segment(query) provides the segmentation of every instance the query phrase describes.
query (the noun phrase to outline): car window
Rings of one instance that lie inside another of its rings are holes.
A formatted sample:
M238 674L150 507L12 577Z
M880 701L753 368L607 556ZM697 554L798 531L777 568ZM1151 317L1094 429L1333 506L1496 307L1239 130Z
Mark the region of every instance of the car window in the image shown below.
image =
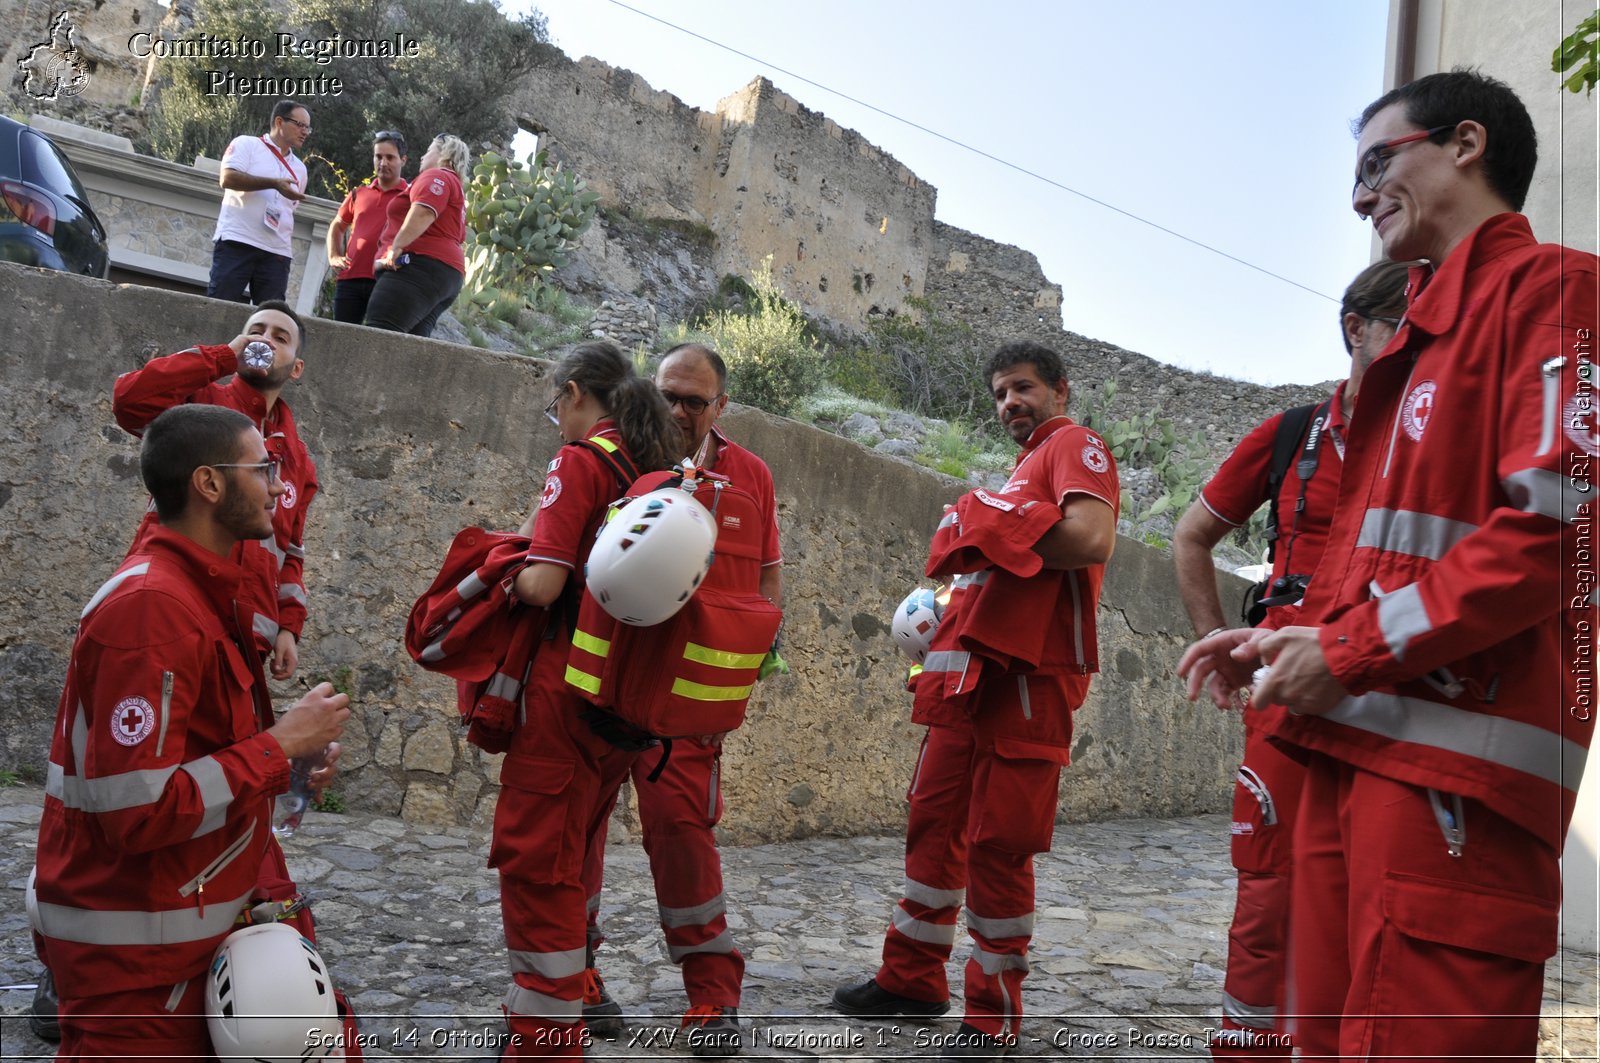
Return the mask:
M26 133L21 137L22 173L23 179L50 189L64 196L70 194L87 204L88 197L66 160L52 143L36 133Z
M0 177L17 178L21 176L17 142L19 138L20 125L0 119Z

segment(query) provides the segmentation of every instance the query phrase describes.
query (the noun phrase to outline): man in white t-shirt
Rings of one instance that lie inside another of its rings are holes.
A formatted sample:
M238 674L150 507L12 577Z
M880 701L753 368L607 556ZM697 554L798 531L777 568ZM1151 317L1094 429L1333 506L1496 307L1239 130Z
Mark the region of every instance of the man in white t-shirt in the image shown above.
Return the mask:
M259 304L267 300L286 299L291 260L295 207L306 195L307 169L295 154L312 131L308 109L293 100L280 100L273 108L269 132L266 136L244 135L234 138L224 153L218 185L225 189L215 232L208 295L215 298Z

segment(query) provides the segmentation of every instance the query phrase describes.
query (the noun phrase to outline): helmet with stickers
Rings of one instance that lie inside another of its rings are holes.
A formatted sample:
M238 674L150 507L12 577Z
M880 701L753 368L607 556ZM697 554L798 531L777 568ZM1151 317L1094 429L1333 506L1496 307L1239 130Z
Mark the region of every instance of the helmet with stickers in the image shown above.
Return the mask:
M642 495L613 513L599 534L587 564L585 576L588 592L610 616L623 623L640 627L656 625L674 616L696 591L711 565L717 528L708 510L680 487L668 487Z
M241 1057L266 1063L296 1063L311 1059L336 1058L342 1047L342 1025L327 967L313 944L286 922L248 926L229 935L218 948L209 970L205 995L208 1027L216 1055L224 1059Z

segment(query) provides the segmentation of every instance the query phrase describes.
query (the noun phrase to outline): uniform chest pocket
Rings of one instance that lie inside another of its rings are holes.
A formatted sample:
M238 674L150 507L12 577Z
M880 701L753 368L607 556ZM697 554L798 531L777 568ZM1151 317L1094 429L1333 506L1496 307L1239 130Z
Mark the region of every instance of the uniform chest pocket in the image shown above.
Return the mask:
M233 743L253 736L259 729L252 692L256 676L244 655L231 640L221 639L215 643L218 660L217 690L225 704L228 735ZM201 690L200 695L203 704L207 692Z

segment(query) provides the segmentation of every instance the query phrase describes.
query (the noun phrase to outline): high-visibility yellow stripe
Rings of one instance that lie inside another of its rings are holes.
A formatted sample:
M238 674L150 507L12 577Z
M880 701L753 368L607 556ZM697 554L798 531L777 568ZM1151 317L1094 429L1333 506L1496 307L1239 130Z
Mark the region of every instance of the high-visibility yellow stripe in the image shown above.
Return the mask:
M765 656L765 652L752 654L718 650L693 643L688 643L683 654L684 658L691 661L725 669L744 669L758 667Z
M566 670L565 680L568 684L592 694L598 694L601 687L601 681L599 677L589 674L569 665Z
M599 657L608 657L611 642L603 639L579 629L574 631L572 642L573 647Z
M745 699L749 696L754 684L734 687L712 686L697 683L681 678L676 678L671 689L673 694L700 701L729 701Z
M619 449L615 443L601 436L597 436L588 438L587 442L595 445L609 452L615 452Z
M923 672L924 668L923 664L913 664L909 670L908 677L908 682L913 679L914 679Z

